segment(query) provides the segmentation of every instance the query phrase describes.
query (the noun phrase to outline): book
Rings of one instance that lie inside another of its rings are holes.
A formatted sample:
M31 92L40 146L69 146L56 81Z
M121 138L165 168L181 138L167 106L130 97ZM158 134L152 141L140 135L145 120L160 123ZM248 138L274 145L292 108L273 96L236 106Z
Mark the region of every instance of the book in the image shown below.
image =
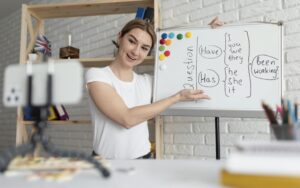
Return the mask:
M39 111L38 113L38 108L36 107L25 106L24 108L23 106L23 114L24 118L22 118L26 121L27 119L27 121L36 120L39 114L38 115Z
M144 19L144 17L146 9L142 7L138 7L136 13L135 19Z
M64 106L62 105L55 105L54 109L56 114L57 114L59 120L69 120L69 116Z
M138 7L136 13L135 19L142 19L147 21L151 23L153 23L154 19L154 8L149 7L145 8L141 7Z
M57 114L55 113L54 106L50 106L49 109L48 120L57 120L58 118Z
M225 163L220 177L223 185L241 187L300 187L300 143L293 141L266 141L256 142L242 142L236 145L236 150L230 154Z
M300 175L296 176L285 176L263 175L247 174L237 173L231 173L225 170L222 170L220 175L221 179L221 184L231 187L248 188L269 188L267 187L274 188L293 188L300 187Z
M229 172L234 173L238 173L268 175L282 175L291 176L300 175L300 155L295 153L289 153L285 152L281 153L250 153L248 152L246 153L235 152L230 155L226 161L224 168Z
M154 17L154 8L148 7L147 6L143 19L150 22L151 23L153 23L154 19L153 21Z
M300 142L298 142L287 140L281 140L279 141L245 141L237 143L235 147L236 147L237 151L244 152L249 152L254 153L252 152L261 153L287 153L285 152L292 153L299 153L300 155Z
M300 143L292 141L262 141L258 142L253 141L249 142L241 142L236 145L236 151L233 151L229 156L224 166L228 172L236 173L259 174L284 175L300 175Z
M38 119L40 114L39 115L40 111L39 113L39 107L35 107L25 106L27 107L23 107L23 114L24 118L22 118L26 121L33 121ZM50 106L52 107L49 107L48 111L49 115L48 113L48 118L46 119L51 120L57 120L58 118L58 117L54 109L54 106Z

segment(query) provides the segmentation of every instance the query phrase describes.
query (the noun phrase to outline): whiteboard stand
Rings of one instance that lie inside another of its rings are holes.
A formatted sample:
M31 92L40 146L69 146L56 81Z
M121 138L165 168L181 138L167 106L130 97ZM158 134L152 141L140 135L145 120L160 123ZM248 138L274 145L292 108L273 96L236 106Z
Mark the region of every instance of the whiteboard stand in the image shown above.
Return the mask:
M216 148L216 159L219 160L220 160L220 138L219 123L219 117L215 117L215 136L216 144L215 142Z

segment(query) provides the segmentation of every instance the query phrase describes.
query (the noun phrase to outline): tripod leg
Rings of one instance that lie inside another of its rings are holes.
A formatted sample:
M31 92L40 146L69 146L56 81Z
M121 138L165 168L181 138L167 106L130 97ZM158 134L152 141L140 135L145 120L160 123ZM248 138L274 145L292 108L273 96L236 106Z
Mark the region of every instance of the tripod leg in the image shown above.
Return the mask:
M215 117L215 132L216 148L216 159L219 160L220 160L220 136L219 123L220 119L219 121L219 117Z
M110 175L110 171L106 168L98 161L91 156L80 152L70 151L65 151L55 148L54 147L52 144L47 141L43 141L42 144L46 152L55 156L64 157L78 158L86 161L93 164L95 168L99 170L100 173L102 173L103 177L109 177Z
M11 161L13 159L17 156L21 155L22 156L27 155L25 154L32 153L34 150L34 145L31 143L27 144L24 144L17 147L13 147L6 150L0 155L0 172L5 172Z

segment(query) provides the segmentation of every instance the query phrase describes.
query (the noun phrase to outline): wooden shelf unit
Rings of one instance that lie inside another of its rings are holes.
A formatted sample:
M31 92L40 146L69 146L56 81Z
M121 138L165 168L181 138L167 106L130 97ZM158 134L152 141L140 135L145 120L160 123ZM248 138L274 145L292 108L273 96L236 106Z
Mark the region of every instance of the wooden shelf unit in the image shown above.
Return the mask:
M21 30L20 53L20 63L26 63L27 55L31 50L33 48L36 37L38 33L44 33L44 20L47 19L57 18L76 17L88 16L109 15L116 14L135 13L138 7L145 7L149 6L154 8L154 27L158 28L159 21L158 16L159 7L158 6L158 0L99 0L95 2L74 3L60 4L27 5L23 4L22 7ZM27 34L28 33L30 38L27 46ZM34 27L32 23L33 19L36 23Z
M90 2L77 3L59 4L37 5L32 5L28 6L28 11L34 16L39 19L63 18L70 17L79 17L88 16L103 15L122 14L131 13L135 13L138 7L154 7L154 0L100 0L102 1Z
M21 27L20 50L20 64L26 64L27 56L33 47L38 34L44 34L45 19L62 18L105 15L135 13L138 7L154 7L154 26L156 30L159 25L159 0L100 0L93 2L68 3L56 4L28 5L24 4L22 6ZM26 125L32 125L33 121L24 121L22 109L18 107L17 112L16 144L18 145L28 141L28 135L26 129ZM107 65L115 58L111 57L101 57L97 58L85 58L79 59L84 67L102 67ZM155 141L159 143L156 144L156 152L157 158L160 158L161 154L162 127L161 117L157 116L155 123ZM91 120L71 120L67 121L49 121L50 124L69 125L90 124ZM154 56L148 56L142 65L154 65Z

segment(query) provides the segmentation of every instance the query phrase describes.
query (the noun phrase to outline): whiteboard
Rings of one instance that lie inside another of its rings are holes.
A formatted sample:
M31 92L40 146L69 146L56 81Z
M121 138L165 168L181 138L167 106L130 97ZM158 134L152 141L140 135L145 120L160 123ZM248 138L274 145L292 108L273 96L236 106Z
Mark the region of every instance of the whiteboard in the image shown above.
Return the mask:
M168 108L162 115L175 115L239 117L265 117L260 103L264 101L274 108L279 104L283 95L283 87L282 38L282 25L278 24L262 23L225 26L216 29L206 28L178 28L166 29L158 31L157 50L155 64L154 89L154 102L172 95L185 88L190 89L202 89L212 99L187 102L180 102Z

